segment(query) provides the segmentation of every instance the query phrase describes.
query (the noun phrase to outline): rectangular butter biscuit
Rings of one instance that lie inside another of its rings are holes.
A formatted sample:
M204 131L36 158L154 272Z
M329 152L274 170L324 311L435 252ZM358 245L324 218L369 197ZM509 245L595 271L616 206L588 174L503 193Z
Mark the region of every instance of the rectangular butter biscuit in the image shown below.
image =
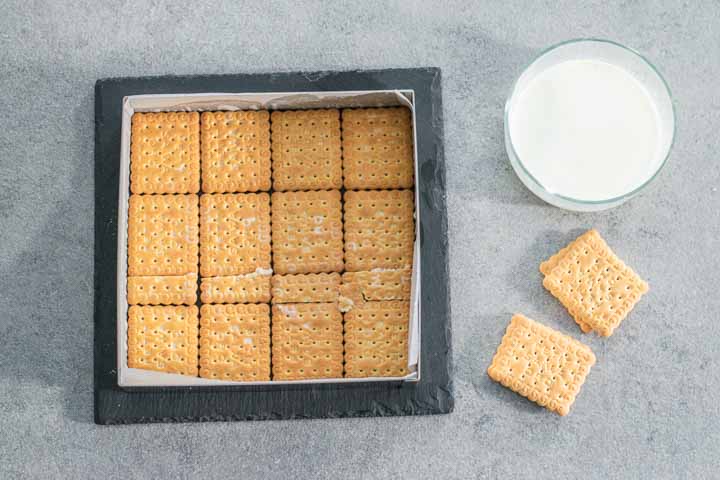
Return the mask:
M198 195L131 195L129 199L128 226L128 276L162 276L183 275L197 272L198 266Z
M577 240L576 239L560 250L545 261L541 263L539 269L542 274L546 276L556 267L559 262L570 250ZM580 328L583 333L588 333L592 331L592 328L588 325L580 320L578 316L571 312L571 315Z
M131 120L130 173L130 191L135 194L175 194L198 193L200 181L200 161L199 116L198 112L162 112L158 113L134 113Z
M272 280L272 303L303 303L336 302L338 298L338 291L341 279L340 273L319 273L317 274L305 274L273 275Z
M259 303L266 303L270 302L271 296L271 274L262 272L255 272L248 274L231 276L207 277L201 279L201 301L206 304Z
M588 347L572 338L517 313L512 319L488 370L488 375L497 382L536 403L562 416L567 415L589 372L596 360L594 354Z
M127 293L128 304L133 305L192 305L196 303L197 299L197 273L190 273L185 275L169 276L128 276Z
M304 192L274 192L272 196L272 220L273 270L279 274L342 272L344 267L341 199L339 190Z
M318 190L340 189L342 185L341 137L339 113L338 109L318 109L310 110L276 111L271 114L273 187L277 191Z
M404 107L387 108L347 109L342 111L343 165L344 185L346 189L385 189L412 188L414 183L413 140L411 114L410 110Z
M228 381L270 381L270 327L269 306L265 304L248 304L246 305L203 305L201 309L200 332L200 376L204 378Z
M544 279L543 284L567 309L584 331L592 329L602 336L610 336L649 288L647 284L615 255L596 230L592 229L575 240Z
M128 364L129 368L135 368L194 376L198 376L198 310L196 306L135 306L129 306L128 315Z
M255 272L258 268L268 270L271 266L270 223L270 212L269 195L265 193L242 193L238 194L205 194L200 197L200 272L202 277L232 276Z
M557 265L562 258L564 258L568 251L570 250L577 240L577 239L571 242L565 247L561 248L557 253L553 255L545 261L541 263L539 268L540 272L544 275L548 275Z
M345 272L342 277L342 284L351 288L359 290L362 297L365 301L406 300L410 300L410 288L412 271L410 267L403 269L376 269L368 271L350 272Z
M335 303L299 303L297 304L278 304L272 306L272 367L274 380L297 380L319 378L343 378L343 331L342 316Z
M403 269L412 267L415 234L414 219L414 198L412 190L390 190L386 191L345 191L344 216L345 264L347 271L366 271L378 268L393 269Z
M367 302L360 306L356 306L345 315L345 377L402 377L408 373L408 335L410 303L406 301L378 301L376 302Z
M201 116L201 144L202 190L206 193L229 193L267 191L271 185L270 132L269 113L265 111L221 111L217 112L204 112Z

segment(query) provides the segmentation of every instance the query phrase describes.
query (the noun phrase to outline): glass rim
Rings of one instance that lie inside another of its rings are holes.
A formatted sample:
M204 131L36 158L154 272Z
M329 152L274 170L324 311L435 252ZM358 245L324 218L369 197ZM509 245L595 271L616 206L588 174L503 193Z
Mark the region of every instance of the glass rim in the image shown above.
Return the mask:
M574 203L588 205L609 204L619 202L632 197L652 182L663 169L667 162L674 146L677 128L677 122L674 98L667 82L659 70L644 56L634 49L611 40L599 38L588 37L570 39L552 45L544 49L533 58L522 70L512 84L505 104L504 115L504 127L509 141L508 143L516 162L531 181L545 192L557 198ZM527 70L542 58L553 51L567 45L581 43L603 43L618 47L636 56L651 69L660 80L669 98L673 122L670 143L663 159L651 176L636 188L619 196L598 200L585 200L563 195L550 190L529 172L515 148L509 126L510 105L515 95L518 83Z

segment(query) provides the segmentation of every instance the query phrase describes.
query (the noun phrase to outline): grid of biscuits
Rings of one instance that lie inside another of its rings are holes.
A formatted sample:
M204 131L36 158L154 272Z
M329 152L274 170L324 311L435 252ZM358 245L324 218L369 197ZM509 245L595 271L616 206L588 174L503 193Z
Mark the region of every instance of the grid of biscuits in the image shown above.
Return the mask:
M415 237L413 145L410 111L403 107L382 108L249 111L137 113L132 116L128 241L128 367L231 381L257 381L355 377L393 377L407 375L407 361L410 284Z

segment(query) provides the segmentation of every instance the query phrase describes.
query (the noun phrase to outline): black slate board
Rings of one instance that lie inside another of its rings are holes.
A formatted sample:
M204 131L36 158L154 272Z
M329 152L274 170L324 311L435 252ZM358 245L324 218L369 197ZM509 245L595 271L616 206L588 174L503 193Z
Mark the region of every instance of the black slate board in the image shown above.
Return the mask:
M229 420L274 419L436 414L452 412L454 402L452 389L447 220L440 70L435 68L364 71L186 76L102 79L95 85L95 212L94 317L95 323L94 362L95 422L100 424ZM421 380L417 382L370 382L347 384L295 385L122 389L117 384L116 331L116 264L121 115L123 97L138 94L223 92L266 92L372 90L413 89L415 97L419 177L416 182L421 204L420 232L422 289L421 294Z

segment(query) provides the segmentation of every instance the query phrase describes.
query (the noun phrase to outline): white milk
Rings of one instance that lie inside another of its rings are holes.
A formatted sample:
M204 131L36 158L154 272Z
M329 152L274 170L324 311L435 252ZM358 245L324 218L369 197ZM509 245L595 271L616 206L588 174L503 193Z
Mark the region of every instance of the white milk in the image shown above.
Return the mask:
M649 179L662 163L664 154L660 142L660 120L654 103L645 88L626 70L608 63L592 60L569 60L555 65L538 74L514 100L508 117L511 140L519 158L529 173L552 193L587 201L610 199L631 192Z

